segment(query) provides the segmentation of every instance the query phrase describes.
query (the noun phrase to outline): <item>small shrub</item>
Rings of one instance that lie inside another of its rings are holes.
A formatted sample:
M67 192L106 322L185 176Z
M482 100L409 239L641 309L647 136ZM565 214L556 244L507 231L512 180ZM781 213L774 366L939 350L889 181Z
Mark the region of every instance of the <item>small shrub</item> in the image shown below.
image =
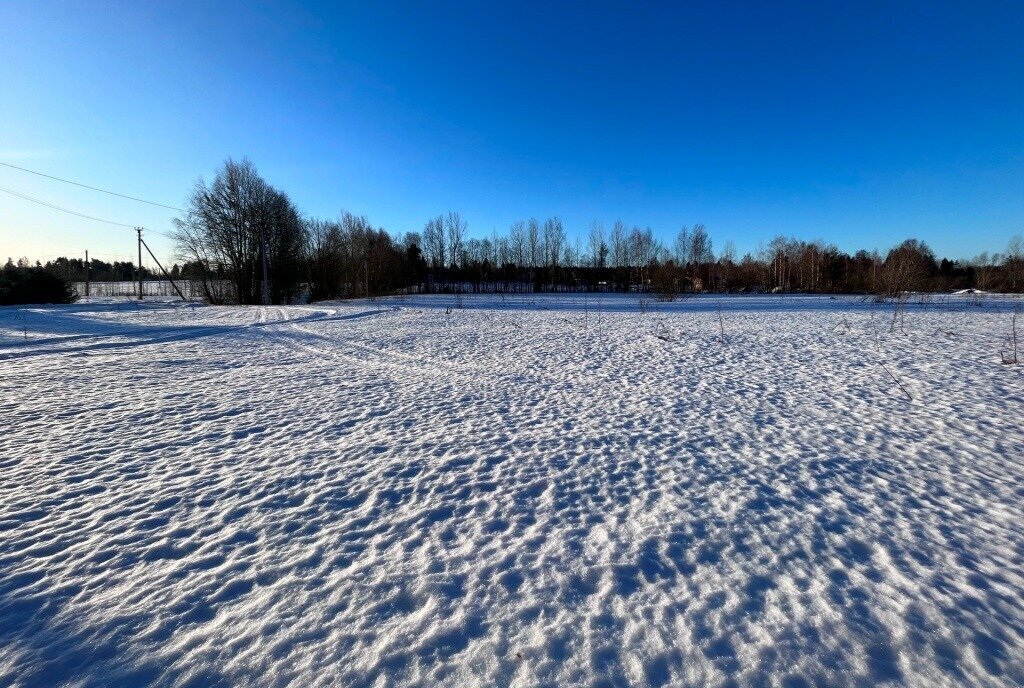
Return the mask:
M9 266L0 271L0 305L49 304L68 304L77 300L78 296L71 284L66 280L42 268L29 268Z
M1018 342L1017 323L1021 310L1020 305L1016 305L1013 312L1011 328L1011 333L1007 340L1007 345L1006 349L1000 352L1003 363L1009 365L1017 365L1020 361L1018 353Z

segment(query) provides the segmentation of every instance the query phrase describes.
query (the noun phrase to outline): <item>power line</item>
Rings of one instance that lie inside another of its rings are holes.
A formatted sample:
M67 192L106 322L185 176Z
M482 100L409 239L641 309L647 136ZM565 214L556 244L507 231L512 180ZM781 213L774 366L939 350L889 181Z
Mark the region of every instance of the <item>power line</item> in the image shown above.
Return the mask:
M59 181L84 188L135 201L180 212L187 212L180 208L159 203L107 190L54 176L31 170L4 162L0 162L0 165L39 176Z
M0 190L9 194L40 205L76 216L104 223L123 227L132 228L133 225L106 220L74 211L21 193L4 187L0 186Z

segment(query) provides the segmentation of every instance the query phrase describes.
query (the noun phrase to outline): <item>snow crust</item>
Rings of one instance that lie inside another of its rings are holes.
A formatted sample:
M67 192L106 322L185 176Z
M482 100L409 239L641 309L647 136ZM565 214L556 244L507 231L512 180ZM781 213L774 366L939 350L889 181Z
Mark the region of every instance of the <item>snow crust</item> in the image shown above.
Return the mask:
M235 308L103 300L73 306L0 309L0 685L607 686L1024 685L1024 371L999 363L1013 301L1000 297L907 304L903 326L891 334L892 306L849 297L700 297L669 304L620 297L421 297L276 308Z

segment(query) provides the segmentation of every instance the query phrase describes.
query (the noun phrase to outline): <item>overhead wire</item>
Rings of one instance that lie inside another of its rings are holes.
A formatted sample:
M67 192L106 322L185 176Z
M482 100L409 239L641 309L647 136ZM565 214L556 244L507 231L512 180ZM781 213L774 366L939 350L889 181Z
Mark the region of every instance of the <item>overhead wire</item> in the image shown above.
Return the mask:
M8 163L0 161L0 166L6 167L42 177L122 198L151 205L181 212L187 212L177 207L155 202L58 177ZM4 192L24 200L55 210L79 217L107 224L133 229L138 229L133 225L114 221L86 214L4 187L0 186L0 191ZM151 229L147 232L171 239L175 238L169 233Z
M112 225L130 228L133 228L133 225L113 221L100 218L82 213L50 203L4 187L0 186L0 190L7 193L22 199L56 210L80 217Z
M151 201L85 184L43 173L0 161L0 166L6 167L39 176L69 184L114 196L180 212L185 212L183 209L156 202Z
M24 200L38 204L42 206L75 216L103 223L130 229L139 229L136 226L93 216L63 207L38 198L33 197L15 190L0 186L0 192L4 192ZM150 233L158 235L172 240L175 238L170 234L156 230L144 230ZM101 257L97 254L93 254L98 258ZM127 260L132 261L131 256Z

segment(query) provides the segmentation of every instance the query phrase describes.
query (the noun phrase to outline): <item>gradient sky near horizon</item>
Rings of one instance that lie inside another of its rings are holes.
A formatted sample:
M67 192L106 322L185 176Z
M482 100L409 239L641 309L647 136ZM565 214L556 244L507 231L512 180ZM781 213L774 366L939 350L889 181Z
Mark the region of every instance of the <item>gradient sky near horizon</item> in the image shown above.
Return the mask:
M505 230L515 219L558 215L571 235L584 237L592 219L650 227L669 244L682 224L705 223L718 249L730 239L742 254L779 234L829 241L844 250L887 248L909 236L925 240L941 255L959 258L1003 250L1010 236L1024 231L1024 2L825 2L505 3L49 2L9 0L0 4L0 161L179 207L199 176L210 177L226 156L247 157L306 214L331 218L348 209L395 233L420 229L428 216L459 210L476 236ZM0 259L80 254L131 259L135 248L132 230L75 217L0 192ZM97 217L167 232L174 213L0 167L0 186ZM173 255L168 239L153 233L150 243L161 257Z

